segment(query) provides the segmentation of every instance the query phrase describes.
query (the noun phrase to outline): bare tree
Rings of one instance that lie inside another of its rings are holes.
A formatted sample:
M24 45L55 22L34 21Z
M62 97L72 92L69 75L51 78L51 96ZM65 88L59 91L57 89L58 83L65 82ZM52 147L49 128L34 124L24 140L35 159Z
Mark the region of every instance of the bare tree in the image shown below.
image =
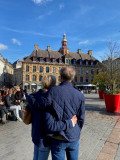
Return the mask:
M120 47L118 43L116 42L110 41L107 45L108 49L108 53L106 53L106 61L105 59L102 63L102 67L101 67L103 72L106 72L107 76L107 87L108 85L110 89L112 94L113 94L114 91L119 88L120 84Z

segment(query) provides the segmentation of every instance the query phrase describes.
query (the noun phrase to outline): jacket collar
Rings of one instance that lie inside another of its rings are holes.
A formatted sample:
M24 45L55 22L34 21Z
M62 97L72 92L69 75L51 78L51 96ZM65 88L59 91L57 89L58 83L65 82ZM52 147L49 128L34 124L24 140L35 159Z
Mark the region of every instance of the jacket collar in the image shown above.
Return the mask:
M43 89L39 89L39 93L43 94L47 92Z
M61 85L65 85L73 87L72 82L65 81L60 84Z

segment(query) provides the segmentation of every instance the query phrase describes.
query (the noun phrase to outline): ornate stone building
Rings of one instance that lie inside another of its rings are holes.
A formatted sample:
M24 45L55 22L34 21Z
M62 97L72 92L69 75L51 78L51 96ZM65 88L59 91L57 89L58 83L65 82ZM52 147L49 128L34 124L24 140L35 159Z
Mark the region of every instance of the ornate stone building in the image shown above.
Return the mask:
M24 58L22 62L21 60L21 66L18 68L14 66L14 76L15 84L17 85L21 85L21 88L25 89L25 86L29 89L35 88L38 89L41 87L41 82L42 76L46 75L47 74L51 74L55 76L58 84L60 83L60 77L59 73L60 69L64 66L72 66L75 68L76 72L76 76L74 82L76 82L78 84L91 84L94 76L95 75L98 73L98 69L96 66L99 61L95 58L92 55L92 50L89 50L88 53L82 53L80 48L79 50L78 48L78 52L70 52L68 47L67 45L66 34L63 35L62 46L59 50L60 51L51 50L50 46L48 46L46 50L40 49L38 49L38 45L34 45L34 50L29 56L25 57ZM18 62L17 60L16 65Z

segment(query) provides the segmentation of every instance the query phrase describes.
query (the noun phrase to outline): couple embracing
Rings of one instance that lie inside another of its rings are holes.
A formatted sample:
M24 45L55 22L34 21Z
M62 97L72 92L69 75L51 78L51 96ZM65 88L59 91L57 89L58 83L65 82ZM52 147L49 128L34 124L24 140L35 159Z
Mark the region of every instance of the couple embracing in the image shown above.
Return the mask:
M63 67L60 72L61 79L61 83L59 86L55 86L56 81L55 77L51 75L47 75L43 77L42 82L42 84L44 88L33 94L28 97L28 104L25 109L30 109L32 117L32 140L34 144L34 153L33 160L48 160L48 157L51 150L52 160L64 160L65 158L65 153L68 160L78 160L79 150L79 141L82 128L84 123L85 113L85 100L84 96L81 92L74 88L71 82L72 82L75 76L75 71L73 68L69 67ZM48 91L47 92L43 89L47 89Z

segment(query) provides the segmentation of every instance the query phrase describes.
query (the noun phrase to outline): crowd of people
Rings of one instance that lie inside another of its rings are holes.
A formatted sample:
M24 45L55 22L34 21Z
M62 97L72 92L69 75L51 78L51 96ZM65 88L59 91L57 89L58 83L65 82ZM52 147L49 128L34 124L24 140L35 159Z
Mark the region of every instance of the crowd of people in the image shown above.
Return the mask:
M0 91L0 122L1 124L5 124L9 118L10 121L10 119L17 120L21 122L22 122L21 115L22 117L22 111L21 111L22 109L20 105L21 102L24 101L25 95L26 95L25 92L24 93L22 89L21 91L19 86L15 86L15 87L9 89L7 88L1 88ZM6 115L6 120L4 117L5 113Z

